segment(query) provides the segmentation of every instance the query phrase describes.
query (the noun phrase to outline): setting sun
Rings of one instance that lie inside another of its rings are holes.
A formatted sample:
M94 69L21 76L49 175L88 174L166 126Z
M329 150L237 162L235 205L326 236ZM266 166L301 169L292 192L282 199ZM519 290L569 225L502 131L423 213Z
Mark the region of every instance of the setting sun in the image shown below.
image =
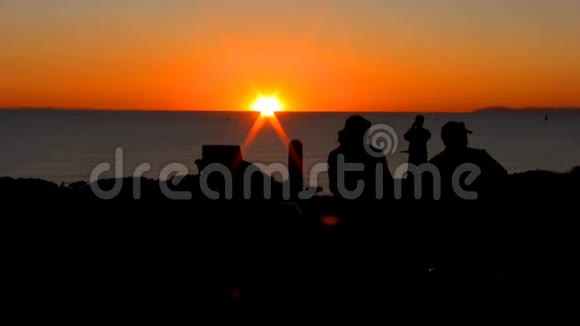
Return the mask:
M261 95L251 106L252 110L260 112L262 116L274 116L275 112L282 111L284 107L283 103L275 96L271 96L267 97Z

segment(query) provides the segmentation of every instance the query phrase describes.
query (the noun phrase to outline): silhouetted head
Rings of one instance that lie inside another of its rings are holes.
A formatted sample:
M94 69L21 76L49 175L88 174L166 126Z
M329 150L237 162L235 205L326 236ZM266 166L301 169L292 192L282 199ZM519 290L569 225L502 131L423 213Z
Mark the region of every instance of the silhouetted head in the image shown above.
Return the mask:
M468 144L468 134L472 134L472 131L466 129L465 124L462 122L451 121L453 122L449 122L443 126L441 136L446 148L451 149L459 149L466 148Z
M422 115L417 115L415 119L415 125L418 127L423 127L425 119L426 118Z
M339 132L339 141L341 145L363 145L364 138L368 130L372 125L370 121L359 115L355 115L348 118L345 124L344 129Z

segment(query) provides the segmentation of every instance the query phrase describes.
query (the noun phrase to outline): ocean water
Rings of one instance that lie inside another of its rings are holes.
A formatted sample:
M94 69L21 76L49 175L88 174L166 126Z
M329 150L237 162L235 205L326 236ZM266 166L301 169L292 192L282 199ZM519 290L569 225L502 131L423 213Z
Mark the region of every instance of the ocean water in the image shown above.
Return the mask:
M258 115L251 112L119 112L97 111L46 111L0 110L0 176L24 178L40 178L59 183L87 180L95 167L101 163L115 163L115 148L122 147L124 154L124 174L129 177L140 163L150 163L152 170L145 175L157 179L163 167L176 162L185 165L190 173L197 173L195 160L201 157L202 144L242 145ZM470 146L486 149L512 173L538 169L564 172L580 164L580 111L557 111L549 113L549 121L545 120L546 112L521 112L487 112L456 114L427 113L425 127L431 130L433 137L429 144L430 157L443 149L439 134L443 123L453 120L462 121L474 132L470 139ZM314 165L325 162L329 152L337 146L337 133L351 113L280 113L276 116L290 139L300 139L304 144L305 170L307 175ZM266 124L243 154L245 160L266 164L287 162L287 145L282 142L270 125ZM408 159L402 152L408 147L402 136L414 121L414 114L400 113L362 113L374 123L390 125L396 133L399 143L395 153L388 156L391 172ZM321 175L317 182L324 187L328 186L327 176Z

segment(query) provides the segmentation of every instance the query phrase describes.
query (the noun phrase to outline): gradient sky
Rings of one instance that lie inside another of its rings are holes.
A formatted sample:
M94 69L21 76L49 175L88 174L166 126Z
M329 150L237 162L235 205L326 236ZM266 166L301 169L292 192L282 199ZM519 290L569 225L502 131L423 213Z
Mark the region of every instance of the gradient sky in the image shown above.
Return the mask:
M0 107L42 107L187 110L192 109L246 109L257 93L278 93L291 110L384 110L389 111L470 110L487 106L580 106L580 0L319 0L203 0L0 0Z

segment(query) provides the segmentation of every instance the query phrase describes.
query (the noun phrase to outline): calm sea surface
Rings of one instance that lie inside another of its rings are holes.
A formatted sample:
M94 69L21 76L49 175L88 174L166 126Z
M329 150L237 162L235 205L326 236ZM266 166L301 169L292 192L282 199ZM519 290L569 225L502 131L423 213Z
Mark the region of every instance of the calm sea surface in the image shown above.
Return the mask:
M161 170L169 163L178 162L188 167L190 173L198 173L194 161L201 157L201 145L206 144L242 144L258 115L254 113L160 112L53 111L8 111L0 111L0 176L40 178L56 182L88 180L93 168L101 162L114 162L115 147L124 148L124 169L128 176L140 163L149 162L153 168L146 176L158 178ZM434 134L429 146L430 156L438 153L443 147L439 136L441 127L446 122L452 120L464 121L474 133L471 137L471 146L486 149L511 172L540 169L565 172L580 164L580 112L557 111L549 114L549 120L545 121L545 112L486 112L463 114L426 114L426 126ZM306 172L315 164L325 162L329 151L336 147L337 132L342 128L350 113L282 113L277 116L290 139L303 140ZM287 149L267 123L244 154L245 160L267 164L278 162L287 164ZM414 114L396 113L363 113L373 123L389 124L398 133L399 143L397 152L388 158L391 171L406 161L407 156L401 152L408 147L402 136L414 120ZM323 175L318 182L323 186L327 186L327 177Z

